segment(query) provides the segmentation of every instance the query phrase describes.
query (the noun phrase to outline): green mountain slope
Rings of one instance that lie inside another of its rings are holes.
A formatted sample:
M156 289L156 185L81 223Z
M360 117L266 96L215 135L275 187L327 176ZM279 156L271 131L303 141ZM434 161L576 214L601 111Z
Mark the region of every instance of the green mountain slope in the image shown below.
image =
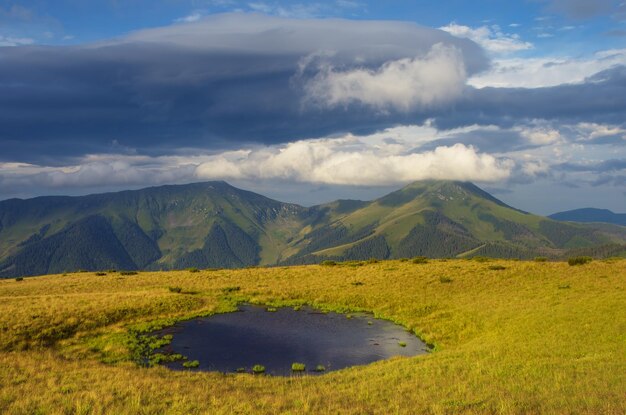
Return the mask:
M571 250L600 256L625 252L626 228L607 224L580 224L561 222L523 212L506 205L471 183L447 181L424 181L414 183L374 201L342 200L309 208L278 202L257 194L235 188L223 182L209 182L76 197L43 197L25 200L12 199L0 202L0 277L53 273L83 269L166 269L222 267L226 268L262 265L312 263L327 259L336 260L409 257L419 255L434 257L459 257L479 255L520 258L536 256L562 257Z
M414 183L381 198L333 217L325 224L320 225L295 242L296 252L287 262L292 263L310 263L325 259L347 260L361 258L365 256L389 258L409 257L419 255L434 257L473 256L478 255L519 258L525 258L540 255L555 257L564 255L567 250L596 247L608 244L623 244L626 239L626 228L594 226L558 222L515 209L498 200L471 183L446 181L423 181Z
M168 269L178 267L234 267L264 263L276 263L289 238L300 229L303 215L309 210L296 205L278 202L254 193L235 188L223 182L208 182L185 185L154 187L140 190L75 197L43 197L25 200L14 199L0 202L0 276L28 275L84 269L120 268L125 269Z

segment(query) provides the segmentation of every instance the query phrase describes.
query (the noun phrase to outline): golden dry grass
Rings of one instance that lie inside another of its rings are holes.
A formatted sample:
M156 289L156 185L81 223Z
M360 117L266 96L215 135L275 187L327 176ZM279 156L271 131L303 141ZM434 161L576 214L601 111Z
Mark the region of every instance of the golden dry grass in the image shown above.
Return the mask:
M391 413L624 414L626 402L626 261L597 261L573 268L565 263L448 260L417 264L393 260L359 266L264 268L223 271L141 273L134 276L78 274L0 281L0 412L20 414L47 413L143 414L306 413L387 414ZM332 310L371 310L378 316L399 322L436 346L436 352L413 358L398 358L317 376L288 378L193 372L172 372L162 367L142 368L128 361L127 328L158 320L182 318L232 309L235 302L244 301L278 305L307 303ZM182 287L182 293L169 292L170 286ZM489 269L500 264L506 269ZM239 291L224 289L237 286Z

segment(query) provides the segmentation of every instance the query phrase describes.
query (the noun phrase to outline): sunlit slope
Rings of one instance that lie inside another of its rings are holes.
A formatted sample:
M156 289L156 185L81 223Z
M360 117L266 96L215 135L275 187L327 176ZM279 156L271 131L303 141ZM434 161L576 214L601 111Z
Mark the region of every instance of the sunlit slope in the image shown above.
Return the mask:
M484 255L504 257L530 257L540 255L556 256L572 248L588 248L605 244L624 242L625 230L616 227L610 229L558 222L515 209L496 199L471 183L447 181L425 181L415 183L345 214L315 229L295 242L300 251L290 261L314 262L322 258L352 259L408 257L418 255L434 257L449 257L467 255Z
M136 275L82 273L0 281L0 413L13 414L232 414L329 414L622 414L626 404L626 313L626 260L604 260L573 267L564 262L432 260L425 264L398 261L209 271L142 272ZM140 331L194 316L232 310L238 302L295 306L305 303L336 311L364 310L397 322L435 346L434 353L410 358L397 358L317 376L280 377L172 371L162 367L143 368L134 363Z

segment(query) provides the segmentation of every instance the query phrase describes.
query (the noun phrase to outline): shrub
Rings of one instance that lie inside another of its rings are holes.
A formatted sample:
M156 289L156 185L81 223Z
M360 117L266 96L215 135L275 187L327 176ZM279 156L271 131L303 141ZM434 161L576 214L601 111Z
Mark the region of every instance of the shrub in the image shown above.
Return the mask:
M577 257L573 257L568 259L568 264L571 266L583 265L592 261L592 258L588 256L579 256Z
M493 265L488 267L491 270L504 270L507 268L501 265Z
M350 285L356 286L360 286L364 285L364 283L360 281L355 281L350 283L352 284Z
M19 281L17 282L22 281L25 279L22 277L18 277L14 279L16 280L14 281Z
M188 361L183 363L183 367L188 368L195 368L199 367L199 361L197 360L191 360L193 361Z
M260 374L264 373L266 369L265 368L263 365L257 364L252 367L252 372L255 374Z
M424 264L428 263L428 258L424 256L416 256L418 257L414 257L412 261L415 264Z
M240 291L240 287L238 286L231 286L223 288L222 287L222 292L227 293L233 292Z
M536 262L545 262L547 261L547 257L537 256L539 257L535 257L534 260Z
M376 258L372 258L374 257L370 258L365 262L369 264L374 264L379 262L380 261Z
M133 275L137 275L139 273L136 271L120 271L120 275L127 276Z
M196 273L201 271L197 268L193 267L194 268L188 268L187 271L191 273Z
M303 363L292 363L291 368L292 372L301 372L305 371L306 367L307 366Z
M115 269L110 269L105 271L108 273L115 273L118 271Z
M98 276L105 276L108 274L105 272L96 272L95 275Z
M408 260L408 258L400 258L399 261L402 262L407 262Z
M325 260L321 262L320 265L325 266L333 266L337 265L336 261L329 260Z
M450 278L445 276L441 276L439 279L441 283L451 283L453 280Z
M175 293L179 293L183 290L181 289L183 288L175 286L177 287L168 287L170 292Z

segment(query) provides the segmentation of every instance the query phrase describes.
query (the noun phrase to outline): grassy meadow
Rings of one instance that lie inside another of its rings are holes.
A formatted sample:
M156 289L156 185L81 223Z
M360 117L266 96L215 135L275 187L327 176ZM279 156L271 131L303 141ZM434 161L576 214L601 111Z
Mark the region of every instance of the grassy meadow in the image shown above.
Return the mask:
M566 262L439 260L416 263L404 261L228 270L141 272L134 276L111 272L101 275L90 272L0 281L0 414L247 414L252 413L413 414L488 413L514 414L623 414L626 410L626 260L613 259L572 266ZM278 377L169 370L161 366L143 367L135 363L141 333L189 317L229 311L242 301L275 306L308 304L334 311L371 311L378 317L398 322L433 346L433 353L412 358L397 358L317 376Z

